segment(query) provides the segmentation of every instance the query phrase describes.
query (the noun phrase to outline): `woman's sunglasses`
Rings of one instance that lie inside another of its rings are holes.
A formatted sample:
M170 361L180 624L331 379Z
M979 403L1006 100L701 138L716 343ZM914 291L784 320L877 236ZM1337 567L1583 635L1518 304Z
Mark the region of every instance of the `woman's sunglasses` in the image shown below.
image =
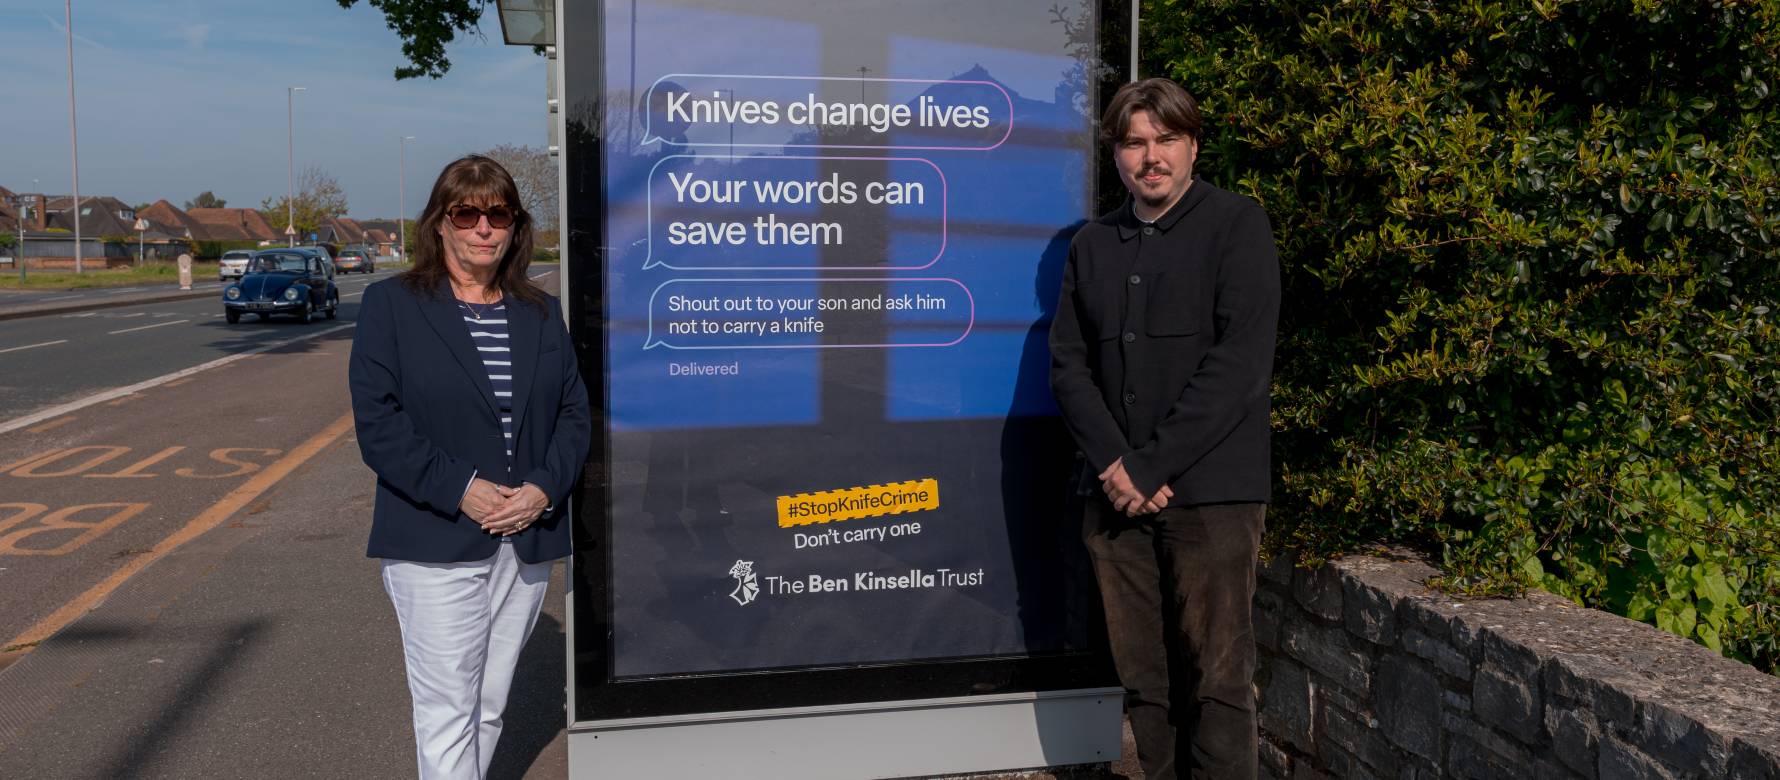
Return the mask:
M506 229L512 226L516 218L515 212L503 204L484 209L467 205L457 205L448 209L446 215L453 226L458 229L466 230L475 228L482 217L486 216L492 229Z

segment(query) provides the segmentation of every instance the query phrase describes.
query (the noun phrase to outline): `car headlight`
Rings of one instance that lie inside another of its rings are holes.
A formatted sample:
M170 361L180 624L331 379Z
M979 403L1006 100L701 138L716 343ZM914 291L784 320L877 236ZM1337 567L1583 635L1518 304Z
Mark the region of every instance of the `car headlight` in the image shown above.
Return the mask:
M225 290L225 298L232 300L237 300L242 296L239 287L231 286Z
M294 287L286 288L283 294L284 299L288 301L296 301L300 295Z

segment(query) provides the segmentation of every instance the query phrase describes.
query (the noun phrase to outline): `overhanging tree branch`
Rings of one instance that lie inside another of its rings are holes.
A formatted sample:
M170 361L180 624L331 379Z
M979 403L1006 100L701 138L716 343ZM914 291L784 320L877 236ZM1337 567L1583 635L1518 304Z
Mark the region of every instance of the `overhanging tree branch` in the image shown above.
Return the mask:
M449 71L451 64L445 53L445 46L456 38L458 33L477 33L480 17L492 0L364 0L367 4L383 13L388 27L402 39L402 52L411 64L394 69L395 78L399 80L421 77L440 78ZM342 8L351 9L360 0L335 0Z

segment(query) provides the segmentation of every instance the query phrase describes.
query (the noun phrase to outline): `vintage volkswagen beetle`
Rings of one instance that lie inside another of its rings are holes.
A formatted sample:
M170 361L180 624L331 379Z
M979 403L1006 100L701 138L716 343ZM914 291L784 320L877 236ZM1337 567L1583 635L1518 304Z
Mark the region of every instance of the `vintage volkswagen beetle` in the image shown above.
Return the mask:
M340 293L333 281L334 269L326 254L309 246L261 250L254 253L241 280L225 288L223 298L225 317L230 324L237 323L243 313L253 313L263 321L273 314L294 314L304 323L311 322L318 312L330 319L336 318Z

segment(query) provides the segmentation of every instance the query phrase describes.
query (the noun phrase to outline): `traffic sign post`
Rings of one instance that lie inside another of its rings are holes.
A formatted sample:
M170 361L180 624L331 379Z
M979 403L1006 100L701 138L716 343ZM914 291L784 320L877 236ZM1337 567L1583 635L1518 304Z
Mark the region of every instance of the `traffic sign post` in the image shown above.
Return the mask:
M149 226L148 222L143 218L139 218L135 221L134 228L139 234L139 251L137 264L142 265L146 261L145 250L145 233Z

